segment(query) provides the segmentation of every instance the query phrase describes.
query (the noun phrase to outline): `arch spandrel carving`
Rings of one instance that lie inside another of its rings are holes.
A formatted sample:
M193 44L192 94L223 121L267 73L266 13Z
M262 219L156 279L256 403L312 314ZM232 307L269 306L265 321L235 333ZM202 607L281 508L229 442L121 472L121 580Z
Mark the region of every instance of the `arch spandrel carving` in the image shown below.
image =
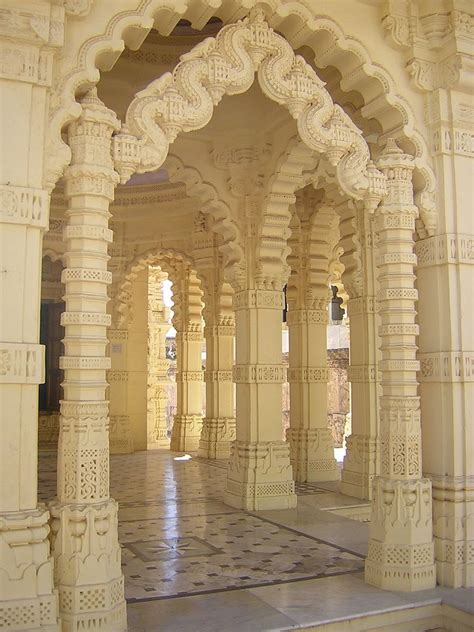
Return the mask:
M369 182L366 171L369 158L369 151L360 131L339 106L335 105L314 70L300 56L296 56L288 42L269 27L261 8L251 11L250 17L224 27L215 38L208 38L184 55L172 73L166 73L136 95L129 107L126 117L127 128L141 140L140 160L137 171L155 170L163 164L169 148L179 133L199 129L207 124L222 96L243 93L252 85L256 72L262 90L267 97L285 106L297 122L299 132L306 145L314 151L325 154L332 165L336 166L340 185L349 196L361 199L368 190Z
M397 93L397 86L388 69L372 60L366 44L348 34L334 16L314 14L303 1L286 2L267 0L268 20L271 26L279 30L295 49L307 44L312 49L319 67L331 64L342 70L341 88L348 91L356 80L366 101L361 113L362 118L377 120L385 131L379 142L384 145L387 134L402 142L406 139L414 145L416 159L415 180L415 199L420 209L421 218L416 225L421 237L434 234L436 227L435 181L428 144L416 125L411 105ZM51 190L70 159L69 149L60 136L62 128L80 115L80 108L75 100L76 93L86 91L99 81L98 67L104 67L104 60L109 60L108 70L120 55L125 44L134 50L138 49L154 22L162 35L168 35L181 18L190 19L196 29L203 28L205 20L216 14L225 24L242 17L259 2L243 0L222 3L217 9L210 0L184 0L179 4L165 0L144 0L140 2L128 0L127 9L113 14L109 21L100 22L101 26L89 24L90 15L75 24L76 28L83 28L79 34L74 32L78 43L77 51L61 61L58 83L52 98L47 157L47 182ZM318 43L325 41L321 48Z

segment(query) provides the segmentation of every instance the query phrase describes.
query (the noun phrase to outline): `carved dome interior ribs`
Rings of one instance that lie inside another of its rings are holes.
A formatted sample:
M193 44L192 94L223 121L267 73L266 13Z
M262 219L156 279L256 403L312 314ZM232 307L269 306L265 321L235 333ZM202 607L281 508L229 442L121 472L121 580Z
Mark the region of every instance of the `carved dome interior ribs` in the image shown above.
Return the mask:
M471 629L462 588L473 586L474 458L470 418L474 370L472 267L474 261L472 215L474 14L470 0L120 0L4 0L0 9L0 89L3 159L0 170L0 482L0 542L0 632L119 632L169 627L172 615L182 630L302 626L336 628L356 620L360 628ZM197 606L187 624L183 595ZM430 588L428 605L410 593ZM254 587L266 608L254 608Z

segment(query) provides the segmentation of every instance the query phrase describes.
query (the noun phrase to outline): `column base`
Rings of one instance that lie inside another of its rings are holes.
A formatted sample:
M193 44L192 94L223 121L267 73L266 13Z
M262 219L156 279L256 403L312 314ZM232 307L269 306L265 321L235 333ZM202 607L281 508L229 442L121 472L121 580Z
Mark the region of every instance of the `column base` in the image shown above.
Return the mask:
M251 511L295 508L297 503L297 497L294 491L294 484L289 456L289 446L283 441L251 443L240 441L236 441L232 443L227 478L224 502L229 505L236 508Z
M376 439L362 435L356 435L352 434L347 439L347 450L343 465L341 476L341 480L340 493L362 499L371 500L373 495L373 481L377 473L377 452L378 442Z
M235 440L236 424L235 418L209 418L205 417L203 421L202 431L199 443L198 454L199 457L210 459L227 459L230 457L231 443Z
M174 418L170 444L170 450L180 452L182 451L191 452L197 451L198 449L202 426L202 417L199 415L176 415Z
M434 560L434 547L432 535L431 498L431 483L428 479L406 480L395 480L376 477L374 484L374 495L368 553L365 566L365 579L368 583L387 590L404 591L415 591L433 588L436 584L436 572Z
M438 583L445 586L458 587L470 587L474 585L474 513L474 476L465 477L439 476L432 476L433 496L433 527L437 576Z
M331 431L327 428L318 428L310 429L290 427L287 431L287 440L289 444L291 464L293 469L295 481L300 482L315 482L339 480L340 474L334 454L333 441Z
M55 559L55 576L60 598L60 613L62 621L62 632L77 632L85 630L105 632L123 632L127 631L126 606L124 595L124 580L121 569L121 553L118 541L117 520L117 503L111 499L96 505L62 504L56 501L50 505L52 517L52 546Z
M22 632L59 632L61 627L58 615L58 594L53 585L53 560L49 553L50 548L48 541L49 527L48 523L49 513L41 506L35 510L0 514L0 629Z

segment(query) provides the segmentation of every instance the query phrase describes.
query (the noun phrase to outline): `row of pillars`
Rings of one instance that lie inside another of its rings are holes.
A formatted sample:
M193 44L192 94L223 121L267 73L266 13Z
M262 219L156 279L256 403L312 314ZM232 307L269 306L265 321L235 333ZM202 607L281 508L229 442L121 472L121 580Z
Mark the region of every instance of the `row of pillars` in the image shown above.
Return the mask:
M109 494L109 416L106 373L111 364L106 352L108 341L107 287L111 282L107 250L113 235L108 227L109 207L118 179L112 158L111 136L120 126L115 116L91 93L82 101L83 115L68 127L72 161L65 174L65 191L68 198L65 267L61 277L65 286L64 339L65 353L60 362L64 373L64 399L61 403L57 499L50 504L52 549L63 631L86 629L126 630L126 612L117 525L117 505ZM382 373L381 426L382 470L374 485L373 511L366 571L367 581L388 589L418 589L432 587L435 582L430 482L421 477L420 413L416 379L415 308L413 237L415 211L411 181L413 159L391 146L378 163L388 178L389 197L378 213L379 301L381 305ZM281 438L281 385L284 376L281 361L281 335L282 291L250 284L234 293L236 355L233 376L236 386L236 437L231 446L224 501L235 508L250 510L293 508L296 504L292 463L307 476L314 468L312 454L325 455L327 427L314 427L314 412L325 392L324 359L302 354L325 334L326 324L320 310L295 312L293 349L300 351L290 361L291 389L300 394L301 409L293 417L288 443ZM28 533L28 546L23 547L29 572L7 583L7 599L15 600L15 595L31 595L33 608L44 604L53 609L55 596L49 580L52 569L48 552L46 512L26 516L24 522L10 522L9 539ZM178 336L178 355L185 359L185 346L192 344L196 329L183 328ZM210 326L210 359L219 355L219 323ZM192 437L192 421L184 416L177 420L177 438ZM182 380L182 399L191 398L193 379ZM334 471L332 451L327 450L327 458L321 458L326 472ZM187 363L182 373L202 370ZM39 592L38 577L45 589ZM47 629L58 630L52 622Z

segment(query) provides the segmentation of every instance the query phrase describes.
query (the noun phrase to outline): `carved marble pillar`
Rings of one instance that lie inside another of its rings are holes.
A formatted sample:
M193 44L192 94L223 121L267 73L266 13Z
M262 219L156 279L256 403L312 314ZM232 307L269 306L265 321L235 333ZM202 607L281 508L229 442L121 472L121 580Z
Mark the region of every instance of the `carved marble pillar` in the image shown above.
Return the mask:
M198 453L203 458L229 458L231 442L235 440L235 427L233 387L232 377L234 342L234 335L235 331L233 317L224 317L215 325L206 320L204 335L206 342L206 370L204 374L204 378L206 385L206 416L204 417Z
M0 91L1 97L0 140L0 438L0 628L17 631L56 632L60 629L58 614L58 596L53 584L53 564L49 544L48 510L37 498L38 412L38 385L44 382L44 348L39 342L42 246L44 233L48 229L51 185L46 187L45 151L49 105L55 48L62 46L64 35L64 7L29 2L17 8L16 3L2 3L0 45Z
M381 347L382 396L380 401L381 457L381 476L375 478L368 554L365 569L365 577L367 582L389 590L415 591L434 587L436 579L432 525L431 481L422 477L420 410L417 375L419 363L416 359L418 326L415 322L417 293L414 287L414 268L416 261L413 236L418 209L413 203L412 174L415 159L401 151L393 140L389 140L376 166L386 175L388 194L376 213L376 229L378 234L377 261L379 287L377 297L380 305L381 325L380 329Z
M119 329L112 328L108 330L108 337L110 345L111 369L107 371L106 378L109 385L109 407L110 415L109 438L110 454L134 453L134 444L130 417L128 413L128 383L129 379L128 364L128 355L129 333L126 327Z
M237 415L236 420L236 441L232 444L225 493L225 503L237 508L252 511L258 510L291 508L296 506L296 498L288 444L282 440L282 417L281 413L282 385L285 377L282 362L282 325L283 295L281 291L261 289L236 290L233 299L236 322L236 364L234 368L234 380L236 384Z
M311 189L300 193L296 200L292 221L291 255L289 259L291 273L287 288L289 345L290 425L286 435L290 446L290 454L295 480L300 482L338 480L339 472L334 455L334 444L327 417L328 399L327 335L329 288L329 260L337 237L333 235L337 219L333 206L321 204Z
M343 275L343 280L350 294L348 305L348 313L350 320L350 365L347 377L351 383L351 419L352 431L347 440L347 449L342 470L340 491L345 494L363 499L372 499L373 480L380 472L378 403L380 383L377 358L380 341L378 335L378 317L376 312L375 285L375 232L373 215L363 208L356 208L356 221L360 243L360 266L354 274ZM345 261L349 270L350 263ZM352 231L349 237L353 241Z
M180 279L173 286L174 311L173 324L176 330L176 343L177 365L176 379L177 389L177 411L174 419L171 437L171 451L197 451L202 427L202 384L203 380L202 361L202 324L201 313L202 309L201 294L196 273L182 267Z
M163 280L167 275L158 268L150 268L148 275L148 378L147 401L147 449L169 448L170 442L167 432L167 404L168 400L167 385L170 381L168 374L170 362L166 357L166 333L170 329L169 310L163 304Z
M130 299L131 305L128 320L128 331L126 366L127 376L127 381L124 387L126 391L126 407L124 411L128 419L129 426L133 437L134 451L147 450L147 391L148 369L148 269L142 269L136 275L131 284L130 291Z
M126 611L120 550L117 529L117 504L109 495L109 412L105 394L107 385L105 372L110 366L110 359L106 355L107 338L106 331L111 319L107 312L107 286L111 281L111 273L107 269L107 249L113 235L108 227L109 205L119 178L114 169L111 154L111 136L120 126L115 114L103 105L94 90L82 98L82 116L69 127L69 141L72 152L72 161L65 173L65 191L68 202L64 235L66 242L66 266L61 276L65 287L65 310L61 321L65 329L64 347L66 353L61 359L61 367L64 371L64 398L61 402L60 433L58 452L58 497L50 506L52 517L52 546L55 559L55 577L60 595L60 609L64 631L70 632L84 629L126 631Z
M288 380L290 384L290 426L287 431L287 439L290 445L291 462L296 482L338 480L339 472L334 455L334 444L331 431L328 427L327 416L327 384L328 380L327 347L328 297L322 299L318 309L289 309L287 317L289 336L289 363Z
M472 325L474 306L473 281L474 275L474 225L472 211L472 180L474 153L472 123L474 119L473 90L473 73L469 72L459 85L451 89L441 88L425 95L427 119L432 137L433 159L437 176L437 209L438 225L436 234L422 238L416 243L420 333L419 344L421 409L423 418L430 421L423 426L423 459L424 473L431 478L433 491L433 527L438 583L455 587L474 586L474 333ZM472 45L472 16L465 15L464 32L455 31L457 44Z

